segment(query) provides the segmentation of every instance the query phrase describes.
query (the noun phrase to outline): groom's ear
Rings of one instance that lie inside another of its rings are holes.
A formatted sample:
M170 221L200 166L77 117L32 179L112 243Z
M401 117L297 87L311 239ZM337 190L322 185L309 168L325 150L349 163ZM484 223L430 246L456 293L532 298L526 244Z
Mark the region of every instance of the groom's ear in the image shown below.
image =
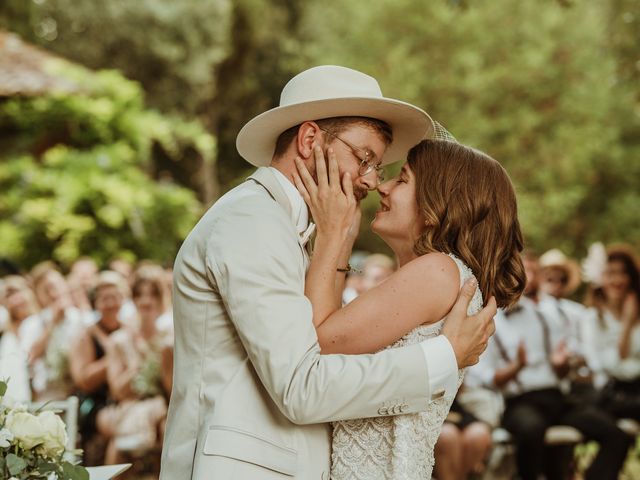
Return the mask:
M312 158L313 152L313 147L315 143L319 143L321 139L321 131L318 125L315 122L309 121L300 125L296 139L297 154L303 159L308 160Z

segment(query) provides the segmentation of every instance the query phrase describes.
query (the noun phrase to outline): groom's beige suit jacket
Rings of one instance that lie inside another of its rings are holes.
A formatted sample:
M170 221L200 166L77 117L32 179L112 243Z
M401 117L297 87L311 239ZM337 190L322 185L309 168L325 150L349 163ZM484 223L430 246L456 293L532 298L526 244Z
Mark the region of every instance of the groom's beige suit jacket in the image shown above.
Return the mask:
M427 364L420 345L388 350L372 355L322 355L312 323L312 308L304 293L306 253L293 223L290 201L269 168L260 168L250 179L222 197L203 217L185 241L176 259L174 270L174 303L175 341L174 380L162 457L161 480L254 480L281 479L328 480L330 464L330 431L327 421L416 412L426 409L431 397Z

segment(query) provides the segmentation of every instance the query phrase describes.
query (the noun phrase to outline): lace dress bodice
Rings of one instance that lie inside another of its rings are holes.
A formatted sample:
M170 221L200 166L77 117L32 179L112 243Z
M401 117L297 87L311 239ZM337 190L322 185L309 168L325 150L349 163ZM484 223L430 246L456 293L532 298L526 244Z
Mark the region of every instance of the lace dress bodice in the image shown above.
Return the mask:
M333 423L331 474L331 480L430 480L434 463L434 448L454 398L453 394L431 401L426 411L412 414L341 421ZM429 338L439 335L445 318L435 323L417 327L387 348L394 348L421 342ZM460 284L474 276L470 268L454 255L450 255L460 270ZM483 302L481 292L477 289L468 309L468 314L475 314L482 309ZM462 382L464 371L460 370L458 374L458 388Z

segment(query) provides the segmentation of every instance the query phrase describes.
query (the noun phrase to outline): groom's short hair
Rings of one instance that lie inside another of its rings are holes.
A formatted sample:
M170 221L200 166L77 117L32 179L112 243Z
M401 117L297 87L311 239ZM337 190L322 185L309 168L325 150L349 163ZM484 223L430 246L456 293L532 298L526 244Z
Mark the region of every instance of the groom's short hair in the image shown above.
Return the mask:
M387 146L393 142L393 133L391 128L385 121L367 117L349 116L351 117L335 117L317 120L314 121L323 129L334 135L338 135L348 128L355 125L364 126L371 129L380 136ZM283 132L276 141L274 156L277 157L285 153L298 133L299 129L302 124L298 124Z

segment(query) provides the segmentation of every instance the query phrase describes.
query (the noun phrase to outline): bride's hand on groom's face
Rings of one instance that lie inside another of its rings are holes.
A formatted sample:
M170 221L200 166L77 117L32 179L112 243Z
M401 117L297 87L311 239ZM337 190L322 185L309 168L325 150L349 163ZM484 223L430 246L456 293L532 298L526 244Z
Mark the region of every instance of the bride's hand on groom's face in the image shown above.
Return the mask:
M337 160L332 148L328 148L326 161L321 148L315 145L314 154L317 182L313 178L301 158L296 157L296 165L298 173L294 175L294 183L309 207L318 232L318 239L323 236L333 239L347 240L356 236L359 228L360 216L359 207L354 195L351 176L346 172L341 180Z

